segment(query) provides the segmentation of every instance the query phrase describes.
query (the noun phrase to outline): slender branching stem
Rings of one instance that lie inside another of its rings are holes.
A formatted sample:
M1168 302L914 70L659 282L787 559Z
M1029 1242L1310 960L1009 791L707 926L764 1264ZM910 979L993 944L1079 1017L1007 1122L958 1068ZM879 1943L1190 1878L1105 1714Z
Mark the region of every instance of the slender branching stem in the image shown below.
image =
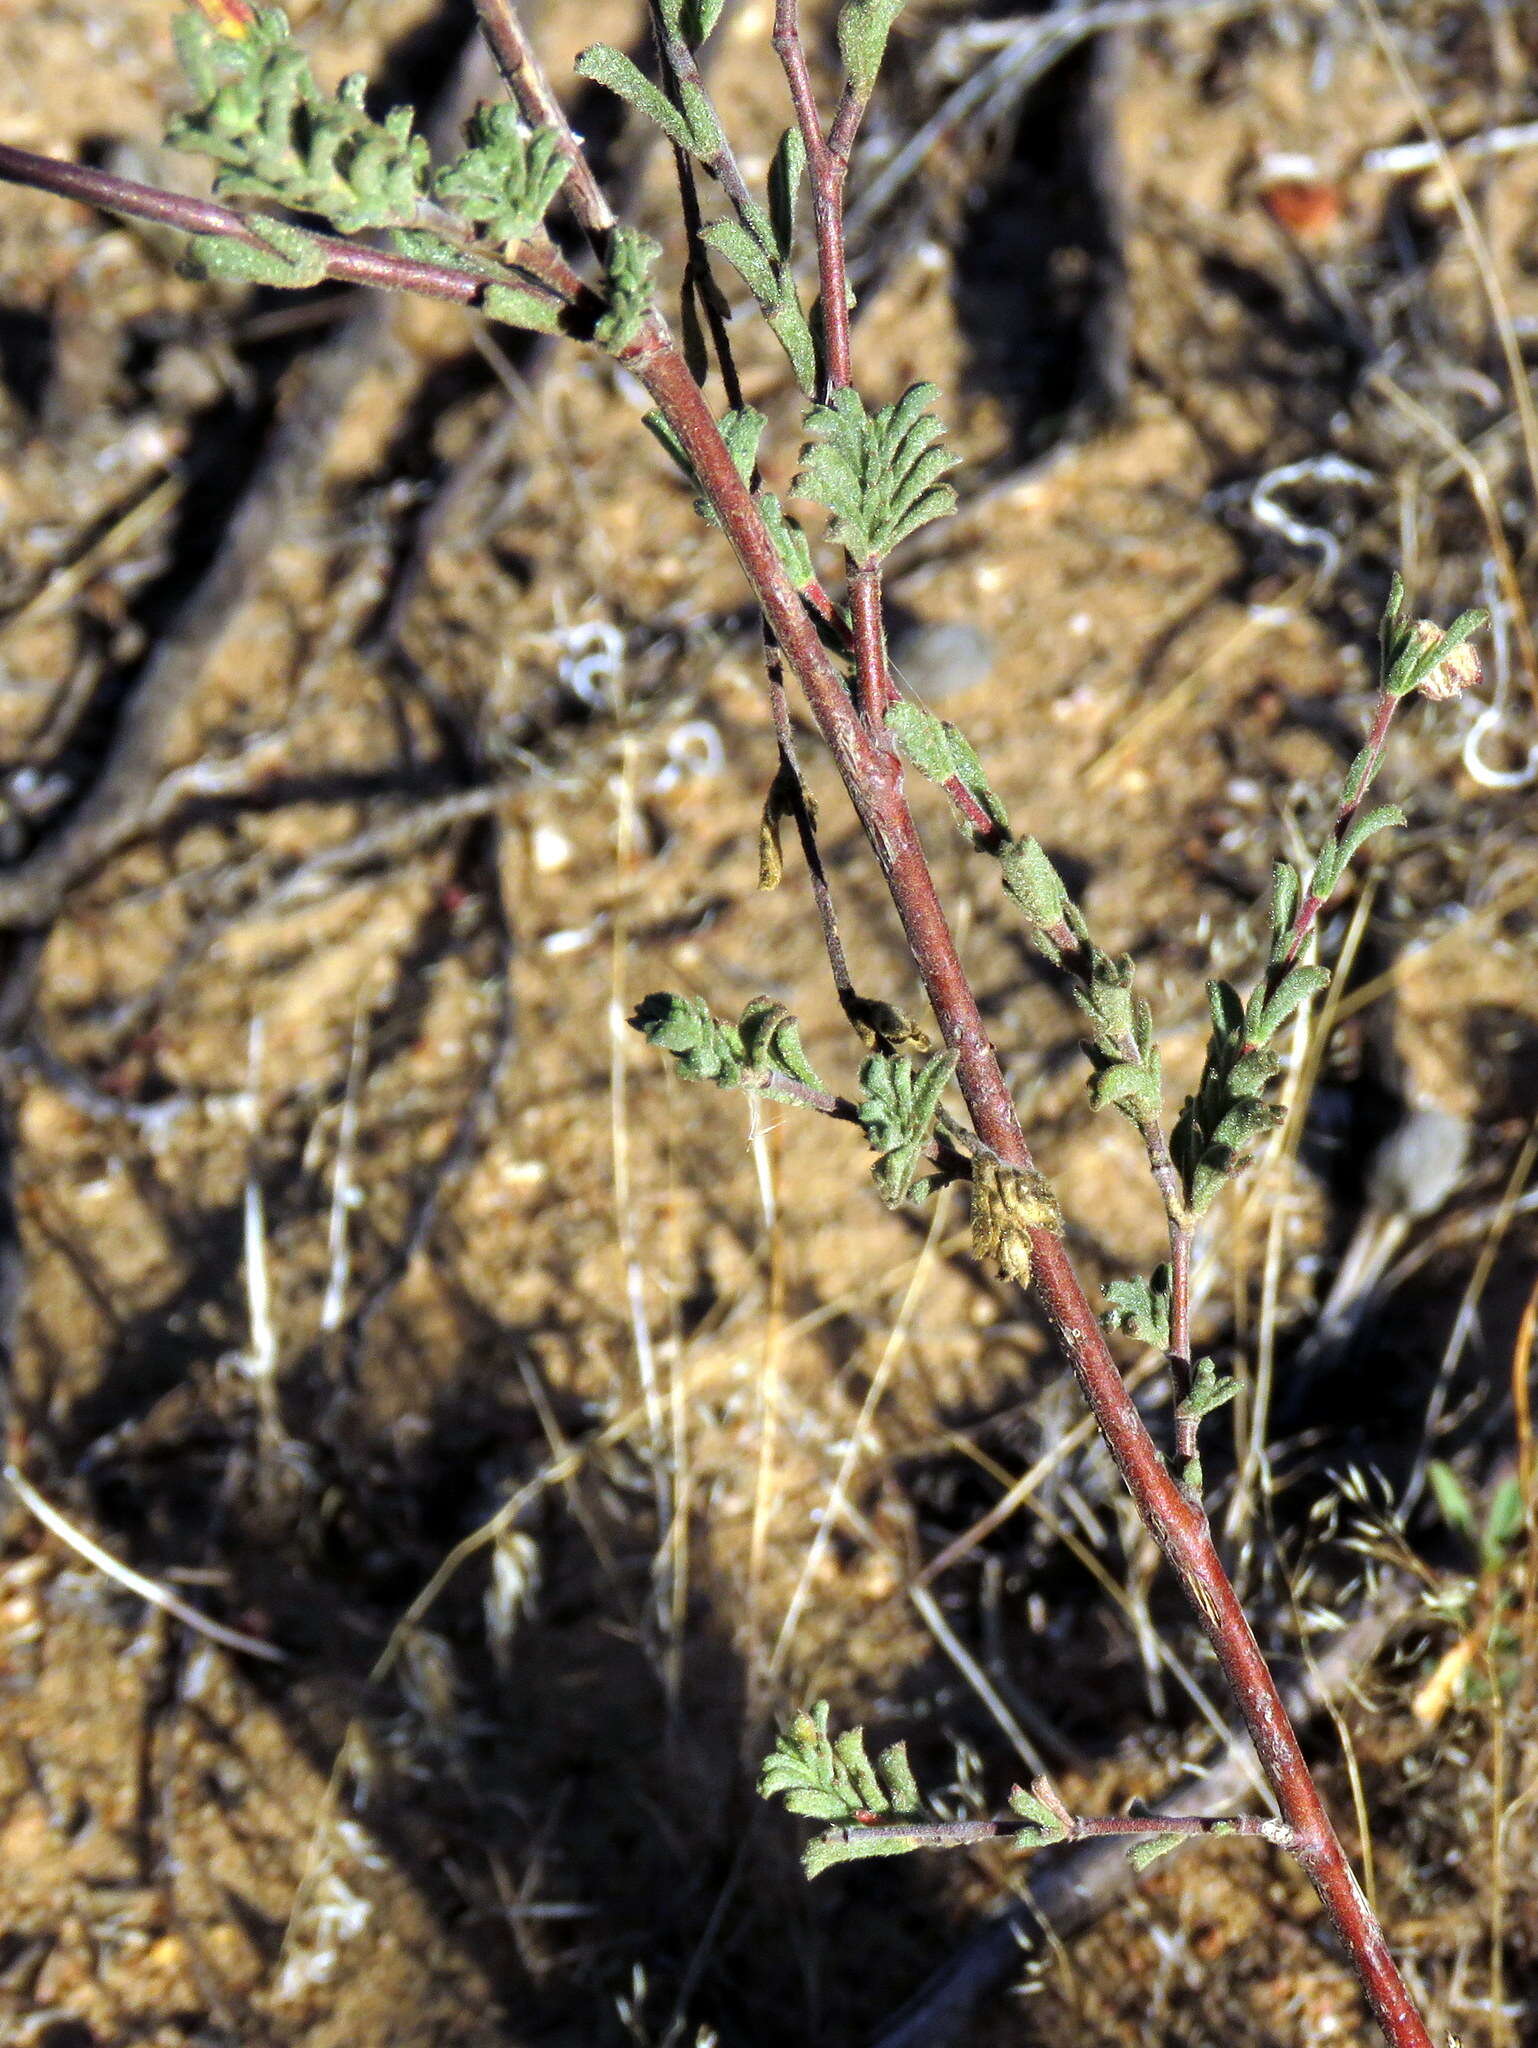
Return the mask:
M575 135L526 35L521 18L511 0L474 0L481 31L511 96L527 122L554 130L569 168L564 190L576 221L602 256L617 219L592 169L580 139Z
M1179 1578L1225 1674L1302 1863L1352 1961L1378 2022L1394 2048L1433 2048L1333 1827L1273 1678L1218 1553L1205 1511L1167 1469L1122 1378L1097 1316L1060 1237L1043 1226L1029 1232L1035 1292L1145 1524ZM874 744L785 574L747 487L739 477L707 405L675 348L644 337L626 357L682 443L829 746L883 873L944 1040L957 1053L957 1079L978 1137L1004 1164L1029 1173L1035 1166L940 901L906 800L900 764Z
M1260 1839L1287 1850L1297 1848L1286 1824L1265 1816L1111 1815L1087 1817L1067 1816L1062 1833L1047 1843L1026 1842L1025 1847L1056 1847L1106 1839L1153 1840L1209 1836ZM1015 1818L920 1821L904 1820L853 1823L836 1831L848 1842L883 1838L911 1840L915 1847L929 1849L968 1846L1031 1835L1032 1829Z
M1170 1301L1170 1335L1167 1357L1175 1400L1175 1467L1183 1476L1197 1458L1200 1417L1180 1411L1191 1389L1193 1375L1190 1326L1190 1284L1195 1231L1184 1219L1184 1205L1173 1209L1166 1195L1171 1278ZM1144 1131L1145 1144L1150 1134Z
M838 152L823 131L800 30L799 0L776 0L772 43L784 71L795 115L807 153L819 278L819 309L823 337L825 396L848 385L852 378L848 281L843 228L843 190L849 162L847 147Z
M1353 793L1342 798L1331 829L1339 842L1360 810L1370 790L1385 747L1391 723L1403 699L1384 690L1377 699L1366 740L1359 756ZM1272 993L1287 972L1299 959L1328 896L1307 888L1298 906L1284 953L1267 971L1267 993Z
M783 663L776 643L766 629L764 650L767 684L781 767L790 791L790 813L795 824L818 915L835 990L845 1014L852 1016L856 995L817 836L812 804L802 777L784 683Z
M653 3L650 10L654 39L666 71L677 86L691 84L709 104L710 96L695 53L681 36L670 32L660 7ZM733 149L722 130L719 147L708 156L701 159L728 199L739 219L746 226L756 207Z
M886 750L895 751L884 727L885 712L898 696L890 676L886 654L880 567L875 559L854 566L849 580L849 606L860 711L869 730Z
M879 863L935 1017L956 1059L955 1075L978 1141L1004 1166L1030 1174L1035 1165L946 917L905 793L902 766L881 725L886 679L879 582L851 564L851 615L860 672L858 704L830 660L807 608L781 562L749 485L738 473L705 398L655 308L618 355L663 413L733 547L780 652L798 680ZM1201 1502L1170 1474L1133 1400L1062 1239L1046 1223L1029 1229L1032 1286L1145 1524L1182 1583L1230 1686L1280 1810L1285 1839L1308 1873L1393 2048L1432 2047L1332 1826L1277 1689L1220 1558ZM830 137L821 132L800 37L796 0L777 0L774 36L808 151L812 173L828 388L836 391L850 381L849 328L841 196L849 149L863 108L846 89ZM566 188L576 217L602 254L616 222L544 77L509 0L476 0L483 29L524 117L554 128L571 171ZM229 210L0 146L0 176L203 234L255 239ZM450 268L317 237L329 275L471 304L481 295L481 280ZM847 1120L854 1106L809 1089L807 1105ZM1301 950L1319 907L1300 906L1292 959ZM1381 751L1392 706L1380 706L1368 747ZM1177 1834L1180 1825L1162 1818L1124 1832ZM1263 1832L1265 1824L1224 1823L1240 1832ZM1185 1831L1213 1832L1214 1823L1194 1820Z
M91 166L71 163L0 143L0 179L54 193L107 211L160 224L194 235L229 237L260 251L266 247L241 215L217 203L153 188ZM312 237L325 262L327 275L340 281L468 304L480 299L486 281L449 266L402 256L328 236ZM558 271L540 279L571 302L582 296L596 309L600 304L562 263ZM520 250L519 267L533 269Z

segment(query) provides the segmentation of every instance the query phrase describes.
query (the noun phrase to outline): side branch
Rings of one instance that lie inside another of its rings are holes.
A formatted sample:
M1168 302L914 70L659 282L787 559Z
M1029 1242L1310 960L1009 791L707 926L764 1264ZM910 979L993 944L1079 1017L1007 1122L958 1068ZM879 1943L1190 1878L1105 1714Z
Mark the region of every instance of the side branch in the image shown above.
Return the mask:
M226 237L260 252L266 247L241 215L217 203L161 190L91 167L45 156L0 143L0 179L53 193L110 212L155 222L193 235ZM324 258L327 275L341 281L468 304L478 301L486 281L463 271L317 234L310 238Z

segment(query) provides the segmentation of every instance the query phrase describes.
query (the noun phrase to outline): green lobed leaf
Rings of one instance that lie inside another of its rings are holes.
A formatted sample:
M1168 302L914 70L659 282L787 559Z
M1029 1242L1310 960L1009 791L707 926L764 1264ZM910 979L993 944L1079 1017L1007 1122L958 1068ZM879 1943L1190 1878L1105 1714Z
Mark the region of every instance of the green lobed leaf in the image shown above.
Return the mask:
M1233 1400L1240 1390L1237 1378L1219 1374L1212 1358L1202 1357L1195 1362L1190 1389L1177 1406L1177 1417L1188 1420L1200 1420Z
M498 102L478 107L467 124L465 152L434 174L433 189L437 199L473 228L501 242L520 242L535 233L566 177L569 167L554 129L529 127L510 103Z
M325 251L312 235L285 221L254 214L247 216L244 225L264 244L259 248L233 235L195 235L188 246L187 263L191 273L215 280L248 283L283 289L307 289L324 281L328 274Z
M793 492L821 505L830 513L829 537L843 546L854 561L866 563L879 559L919 526L954 509L955 491L936 481L957 459L931 444L944 430L926 409L938 394L933 384L917 384L892 405L871 416L852 387L841 388L827 404L811 407L804 419L810 439L802 450Z
M608 306L594 328L594 342L611 354L619 354L632 343L652 303L651 272L661 253L659 245L640 231L620 223L612 231L608 247L605 280Z
M879 1834L853 1826L815 1838L803 1851L802 1864L808 1879L814 1879L827 1869L844 1862L911 1853L926 1846L920 1834L911 1836Z
M887 1206L896 1207L914 1192L914 1178L923 1149L929 1141L937 1110L957 1064L955 1052L935 1052L919 1067L905 1055L874 1053L861 1065L860 1076L864 1096L858 1107L858 1118L872 1148L881 1155L871 1172Z
M628 1022L658 1048L673 1055L686 1079L709 1080L724 1088L740 1084L747 1059L738 1032L716 1020L703 1000L660 991L643 998Z
M207 156L219 167L214 190L221 196L263 198L316 214L343 232L411 224L426 193L429 162L426 141L412 134L413 109L397 106L381 123L367 113L363 74L352 74L330 99L317 86L305 50L293 39L280 9L260 9L239 37L224 36L200 14L183 14L175 27L177 51L201 103L169 122L165 136L171 146Z
M784 1005L766 995L754 998L743 1011L736 1028L749 1069L756 1074L783 1075L821 1092L823 1083L811 1065L801 1043L798 1020Z
M1109 1308L1102 1320L1109 1329L1121 1331L1154 1348L1165 1352L1170 1345L1172 1306L1172 1273L1169 1264L1159 1264L1149 1279L1138 1276L1113 1280L1104 1285L1104 1296Z

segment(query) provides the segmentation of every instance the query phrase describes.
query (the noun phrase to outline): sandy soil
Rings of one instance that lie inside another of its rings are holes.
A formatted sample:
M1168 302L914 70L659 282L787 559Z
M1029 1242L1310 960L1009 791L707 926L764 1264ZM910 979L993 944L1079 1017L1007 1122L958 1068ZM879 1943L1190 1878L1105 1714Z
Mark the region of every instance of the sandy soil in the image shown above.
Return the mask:
M38 940L10 939L7 1088L25 1289L11 1393L13 1453L45 1496L120 1557L288 1655L271 1667L200 1640L109 1581L7 1496L0 1561L0 2032L20 2048L531 2043L864 2041L1024 1878L1001 1857L894 1863L802 1884L793 1823L752 1798L752 1765L776 1716L812 1696L913 1747L923 1783L989 1809L1038 1751L1085 1809L1162 1793L1225 1703L1036 1324L965 1256L963 1212L885 1214L856 1136L676 1080L622 1023L650 989L790 1002L818 1068L845 1087L856 1073L797 862L772 896L754 889L772 741L751 626L732 564L637 423L638 393L592 356L507 354L459 312L404 304L363 334L336 292L287 301L189 282L162 238L26 192L0 203L0 831L19 860L90 784L115 719L189 603L318 352L348 348L346 394L186 697L155 822L75 881ZM1103 943L1136 955L1176 1098L1200 1064L1206 975L1254 970L1272 854L1318 840L1366 704L1374 623L1395 564L1436 616L1497 597L1491 531L1530 597L1535 481L1499 332L1530 353L1538 330L1538 151L1466 164L1476 242L1433 172L1387 176L1363 157L1420 133L1400 81L1355 15L1300 13L1148 27L1118 52L1098 161L1123 214L1130 391L1116 418L1041 414L1042 390L1075 391L1085 268L1070 248L957 288L983 219L1003 251L1035 168L1008 126L949 140L868 242L857 350L873 397L933 375L976 487L953 526L894 566L912 686L966 726L1013 813L1061 858ZM1449 1456L1477 1493L1515 1457L1511 1367L1535 1237L1500 1199L1529 1178L1538 1010L1532 793L1470 774L1470 703L1416 707L1384 775L1412 823L1325 931L1352 974L1285 1145L1216 1218L1204 1244L1202 1342L1247 1380L1208 1467L1266 1638L1282 1649L1381 1590L1401 1615L1387 1655L1309 1739L1343 1823L1360 1782L1379 1904L1436 2021L1472 2043L1530 2039L1538 1990L1534 1674L1518 1679L1498 1611L1523 1559L1456 1609L1473 1557L1423 1504L1403 1545L1392 1518L1438 1385ZM1357 2044L1367 2026L1308 1889L1282 1859L1237 1841L1186 1851L969 2025L978 2042ZM1075 1250L1098 1281L1157 1259L1161 1216L1126 1127L1087 1109L1074 1015L941 811L925 800L934 863ZM156 140L177 89L161 0L49 0L0 20L0 131L9 142L198 183ZM1291 1368L1362 1204L1360 1160L1392 1097L1470 1117L1471 1163L1350 1356L1305 1383ZM1518 12L1421 6L1401 41L1448 137L1533 115ZM364 64L419 92L451 69L461 13L383 0L294 9L324 78ZM913 968L825 763L808 755L857 984L914 1008ZM782 118L760 0L732 15L714 73L757 176ZM1504 706L1484 759L1521 764L1538 692L1524 611L1509 607L1481 702ZM914 1572L1054 1448L1033 1500L914 1602ZM793 394L744 321L744 380L779 435L767 467L783 483L796 452ZM870 159L923 107L937 10L910 25ZM1262 1367L1278 1387L1273 1493L1234 1483ZM553 69L630 16L554 0L541 33ZM989 673L948 669L915 624L969 624ZM1051 359L1028 376L1001 338L1016 318ZM656 231L669 219L660 163L635 203ZM1461 1642L1468 1686L1417 1694ZM475 1530L486 1537L417 1609L414 1599ZM1050 79L1025 121L1066 119Z

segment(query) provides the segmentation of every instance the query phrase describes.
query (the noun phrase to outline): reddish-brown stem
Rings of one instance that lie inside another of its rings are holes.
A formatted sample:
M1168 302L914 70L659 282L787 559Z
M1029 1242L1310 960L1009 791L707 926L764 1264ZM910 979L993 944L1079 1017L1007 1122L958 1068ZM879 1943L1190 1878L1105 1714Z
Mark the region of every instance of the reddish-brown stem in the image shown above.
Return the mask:
M554 130L569 169L564 191L579 225L602 254L617 220L597 180L580 141L570 127L527 38L516 8L509 0L474 0L481 32L512 97L527 121Z
M1199 1417L1181 1414L1181 1406L1191 1389L1192 1373L1190 1325L1190 1284L1193 1231L1183 1220L1183 1202L1178 1209L1168 1211L1171 1278L1169 1364L1175 1401L1175 1458L1182 1481L1198 1453ZM1154 1125L1160 1147L1164 1139Z
M843 189L849 162L848 152L858 120L836 124L838 143L823 133L799 26L799 0L777 0L772 42L784 70L796 118L807 151L819 276L820 313L823 339L825 396L848 385L852 377L848 285L842 218Z
M812 807L801 776L794 731L785 694L782 658L778 647L766 627L764 651L769 698L782 770L794 786L793 815L819 918L835 990L847 1016L852 1013L855 993L816 833Z
M957 1060L957 1076L977 1137L1004 1164L1028 1172L1034 1164L944 913L905 797L901 763L860 716L785 572L747 486L739 476L708 407L659 315L651 314L622 358L662 409L736 552L774 637L801 684L885 877L933 1011ZM1033 1281L1041 1305L1144 1521L1178 1576L1223 1669L1302 1862L1359 1976L1372 2009L1393 2048L1433 2048L1323 1806L1275 1684L1219 1556L1204 1510L1171 1476L1136 1408L1061 1239L1046 1227L1031 1230ZM200 233L249 235L227 210L0 145L0 175ZM462 273L340 243L323 242L331 275L468 302L482 286ZM501 0L477 0L489 29L518 24ZM536 68L514 72L534 105ZM1381 748L1390 713L1383 709L1368 745ZM824 304L836 331L845 301ZM1371 779L1364 774L1345 820ZM780 0L794 28L794 0ZM603 219L583 200L590 222Z
M1362 765L1355 776L1353 792L1339 803L1331 833L1337 845L1363 804L1379 766L1392 721L1402 699L1383 691L1377 701L1367 737L1358 759ZM1297 961L1329 893L1315 894L1310 887L1297 908L1285 953L1267 972L1267 993L1272 993L1284 975Z
M1263 1816L1109 1815L1065 1818L1063 1834L1040 1847L1055 1847L1102 1839L1217 1836L1256 1838L1293 1851L1296 1847L1285 1824ZM1031 1832L1031 1824L1012 1817L994 1819L944 1820L929 1822L882 1821L850 1824L835 1831L849 1842L882 1837L911 1840L918 1849L966 1846Z
M1394 2048L1433 2048L1374 1917L1365 1901L1309 1771L1281 1697L1217 1551L1205 1511L1169 1473L1133 1401L1061 1239L1045 1227L1030 1232L1037 1297L1145 1523L1179 1578L1225 1674L1303 1865L1353 1963L1378 2023ZM1032 1159L939 900L904 794L900 764L876 747L829 662L688 369L675 349L641 340L626 358L677 434L735 549L782 650L801 682L885 877L945 1042L958 1054L957 1078L979 1139L1005 1164L1030 1171Z
M849 583L849 604L858 696L861 713L869 730L888 749L893 744L885 735L885 711L898 699L887 665L879 562L874 558L853 568Z
M227 237L269 254L270 249L239 214L215 202L161 190L100 170L0 144L0 179L51 192L103 210L159 223L192 235ZM341 281L469 304L481 298L486 280L456 269L317 234L310 237L325 259L327 275ZM570 304L582 298L596 312L600 304L556 253L524 245L516 263Z

